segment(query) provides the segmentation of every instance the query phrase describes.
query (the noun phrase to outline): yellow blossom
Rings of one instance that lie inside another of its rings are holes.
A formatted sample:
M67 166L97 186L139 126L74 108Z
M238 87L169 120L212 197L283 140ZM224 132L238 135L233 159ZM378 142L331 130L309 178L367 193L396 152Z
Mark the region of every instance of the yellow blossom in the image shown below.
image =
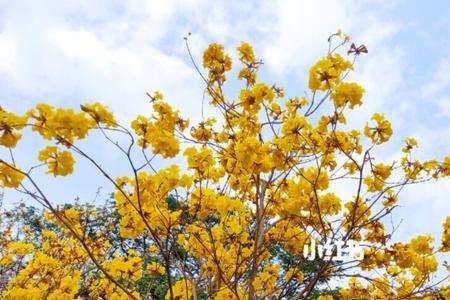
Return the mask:
M73 172L73 168L75 161L70 151L61 151L58 147L54 146L48 146L40 151L38 155L38 160L46 164L48 168L46 173L50 173L56 176L65 176Z

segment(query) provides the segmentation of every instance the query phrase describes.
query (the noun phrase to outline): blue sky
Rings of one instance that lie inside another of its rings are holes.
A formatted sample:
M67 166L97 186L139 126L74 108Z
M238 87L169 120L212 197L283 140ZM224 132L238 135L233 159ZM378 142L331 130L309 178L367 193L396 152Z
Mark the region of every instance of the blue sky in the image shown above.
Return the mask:
M416 136L421 146L418 157L423 159L450 155L450 1L398 1L394 0L352 1L214 1L194 0L166 1L22 1L0 1L0 102L7 110L22 112L42 101L58 105L76 107L81 103L99 100L109 105L122 121L127 122L136 114L150 112L145 91L161 90L171 103L194 121L200 118L199 109L202 97L202 83L189 61L183 39L187 32L193 32L190 42L195 58L200 62L202 50L211 42L222 42L230 52L243 40L249 41L265 63L260 78L284 86L288 96L302 95L306 86L306 77L309 66L327 50L326 38L338 28L351 35L356 44L365 44L370 52L359 60L352 78L360 82L366 89L365 104L349 117L351 125L360 128L374 111L384 112L394 125L395 137L389 147L379 154L379 158L395 158L403 137ZM409 188L402 195L395 218L403 221L396 238L407 241L412 235L430 232L440 237L441 224L450 211L450 182L442 181ZM104 186L104 196L110 187L102 180L85 180L100 177L81 161L76 167L83 174L61 179L45 178L42 183L55 202L67 202L79 195L86 202L92 200L99 185ZM83 142L82 146L96 150L92 153L115 175L124 171L118 154L96 137ZM36 138L20 143L15 151L18 161L24 164L33 162L40 144ZM19 195L6 191L5 201L12 204L19 199ZM7 154L0 151L1 158Z

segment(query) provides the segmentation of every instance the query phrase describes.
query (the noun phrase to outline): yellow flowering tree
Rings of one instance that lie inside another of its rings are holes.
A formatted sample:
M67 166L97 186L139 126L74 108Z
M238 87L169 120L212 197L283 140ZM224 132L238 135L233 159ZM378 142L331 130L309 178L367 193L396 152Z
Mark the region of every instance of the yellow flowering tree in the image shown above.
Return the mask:
M444 221L442 237L420 235L406 243L394 242L385 221L396 207L400 193L407 185L450 177L450 157L420 161L413 157L418 141L407 137L400 161L375 162L374 150L388 142L393 134L390 122L381 113L375 113L362 130L350 129L346 125L346 116L363 103L364 87L345 79L353 71L356 58L368 49L352 44L347 53L339 54L351 40L339 31L328 39L330 50L309 69L308 92L305 96L286 99L283 88L256 80L261 65L250 44L243 42L237 49L240 65L237 77L243 84L236 100L225 94L226 83L232 68L232 59L220 44L211 44L202 55L205 74L194 64L204 82L210 105L220 113L221 118L203 118L199 124L192 124L167 102L161 93L148 94L153 111L151 115L138 115L128 127L120 124L106 106L99 103L85 104L78 110L57 108L43 102L21 116L0 108L0 143L11 155L0 159L0 184L28 195L46 208L45 218L54 226L42 231L39 243L27 242L28 232L18 235L12 228L2 228L1 268L20 265L2 290L2 299L153 299L154 294L141 292L142 278L165 278L161 283L167 287L164 299L438 299L450 297L448 277L435 280L439 265L436 255L450 251L450 216ZM74 171L75 159L85 159L98 174L110 182L113 192L120 236L124 242L114 248L108 230L91 230L98 215L94 209L61 208L49 199L33 172L42 166L52 176L67 176ZM78 143L96 130L121 153L129 166L129 172L116 179ZM14 152L25 129L30 129L49 144L37 153L38 166L21 166L15 163ZM167 159L182 155L186 158L186 168L174 165L157 170L153 165L155 159ZM344 260L336 259L340 245L350 251L355 243L361 244L361 256ZM344 185L352 190L352 198L344 198L334 190L337 185ZM145 250L137 249L129 242L145 238ZM128 142L117 143L111 135L127 136ZM304 252L310 248L311 260Z

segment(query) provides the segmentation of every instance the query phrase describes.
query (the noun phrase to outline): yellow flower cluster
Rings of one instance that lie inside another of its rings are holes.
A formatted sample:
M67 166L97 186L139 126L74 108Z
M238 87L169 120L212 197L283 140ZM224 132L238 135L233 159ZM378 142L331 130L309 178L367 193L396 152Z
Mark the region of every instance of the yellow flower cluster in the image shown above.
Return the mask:
M352 68L352 62L345 60L340 54L334 53L336 54L330 54L325 57L321 59L314 65L310 68L309 75L309 88L314 92L318 90L325 91L337 87L341 81L343 73L348 70Z
M140 115L131 123L131 126L134 131L140 138L138 141L139 146L145 149L150 145L151 145L153 153L162 155L165 158L177 156L180 148L178 139L175 136L176 129L183 131L188 125L184 120L180 119L178 112L173 110L172 107L162 100L162 96L159 94L154 97L153 107L155 114L148 118Z
M82 105L81 108L84 112L88 113L90 117L94 119L94 121L98 124L103 124L107 127L117 127L117 122L114 117L114 116L111 112L107 110L107 107L98 102L94 102L96 103Z
M199 179L210 179L217 182L224 174L223 170L215 166L216 162L213 156L213 151L209 148L204 146L199 149L195 147L189 147L185 150L184 155L187 159L188 167L190 169L195 170L195 177Z
M26 125L28 118L27 116L19 116L12 113L5 111L0 105L0 145L5 147L14 148L22 135L17 130L23 129Z
M253 283L253 286L258 293L262 298L266 297L270 295L277 295L278 293L276 286L277 279L280 271L281 267L280 265L268 265L264 267L263 271L258 274Z
M25 175L10 164L7 165L7 164L2 161L0 161L0 183L2 187L17 188L18 188L25 177Z
M371 127L367 123L364 129L364 134L369 138L370 138L373 143L378 145L387 142L390 138L393 133L393 131L391 127L391 123L387 120L385 118L383 114L376 113L372 116L371 120L375 121L376 123L375 127Z
M218 44L214 43L210 44L204 52L203 59L203 66L209 70L208 76L209 80L209 84L213 84L215 82L222 84L226 79L225 73L231 69L232 65L232 61L229 55L225 53L223 45Z
M188 300L192 299L193 292L191 280L179 280L174 284L173 289L173 298L171 295L168 290L165 299L168 300L175 299L184 300Z
M126 278L130 280L138 281L142 276L142 268L143 270L142 262L142 258L133 251L129 251L129 253L125 256L118 256L114 258L110 261L106 261L104 264L105 269L113 276L117 278Z
M367 186L368 187L368 191L371 192L381 191L385 185L386 184L386 180L390 177L392 169L392 166L381 164L374 165L372 169L372 175L365 178L364 177L364 182Z
M254 85L256 81L257 73L259 66L253 48L250 44L246 42L242 42L240 46L236 48L239 55L239 60L246 66L240 70L238 76L239 80L245 79L248 86Z
M29 111L28 115L30 118L35 120L32 129L40 134L45 139L49 140L54 138L64 144L69 146L73 143L75 139L82 139L87 136L89 129L93 128L93 122L87 118L85 112L76 112L72 109L64 109L60 108L56 109L48 104L38 104L35 109Z
M331 295L321 295L316 299L319 300L334 300L334 297Z
M337 86L333 92L330 97L338 108L342 107L348 103L349 103L349 108L352 109L357 105L362 105L362 96L364 92L364 89L356 83L350 83L342 82Z
M73 157L71 152L67 151L62 151L55 146L48 146L39 152L38 157L39 161L45 163L48 167L47 173L51 173L55 176L65 176L69 174L73 173L73 168L75 161Z
M166 272L165 267L163 266L158 262L151 262L147 267L147 272L148 274L153 276L158 275L164 275Z
M81 273L77 268L81 264L87 260L87 255L77 243L72 239L60 240L54 232L45 230L42 232L43 240L42 248L32 251L32 245L19 242L13 243L7 248L16 256L32 255L25 267L20 271L16 277L9 282L7 287L2 294L2 299L27 299L31 300L40 299L74 299L78 292Z
M40 151L37 158L48 167L47 173L60 176L71 174L75 163L72 152L89 159L75 144L95 128L105 135L112 130L118 134L123 133L137 142L138 150L121 148L132 168L132 173L113 179L99 164L93 163L114 185L114 203L117 214L117 238L126 241L117 247L112 247L106 232L89 232L88 219L96 220L96 213L69 208L55 208L45 214L58 230L43 232L41 245L13 239L12 233L6 234L0 265L8 266L23 259L23 266L2 293L3 299L69 299L80 297L79 288L91 299L145 299L149 294L140 293L146 279L164 280L166 299L192 299L204 293L210 299L261 299L305 297L317 283L338 278L346 267L356 272L374 270L367 281L352 278L335 293L341 299L391 299L417 297L424 299L432 296L427 288L439 266L435 253L450 251L450 218L445 221L440 248L434 249L432 236L421 235L406 243L392 243L390 228L384 220L398 205L400 192L406 185L450 176L450 157L420 161L414 158L412 151L419 144L414 138L406 138L399 161L379 162L373 149L390 140L393 133L391 124L383 114L375 113L361 132L346 126L346 112L362 104L364 90L358 83L345 81L354 64L332 49L310 68L308 86L311 93L286 99L283 88L256 81L260 64L250 44L242 42L237 49L238 57L243 66L237 76L244 83L234 100L225 95L226 74L232 67L231 58L220 44L212 44L204 51L203 66L208 70L206 93L221 117L201 117L203 121L187 130L189 123L157 92L150 96L153 113L137 116L131 123L131 131L120 125L109 110L98 102L83 105L80 111L39 104L24 116L17 116L0 109L1 146L14 148L21 136L20 130L28 126L47 140L57 142ZM319 257L306 268L303 247L333 241L339 238L364 242L364 259L345 265ZM26 175L12 163L0 162L0 183L2 187L19 188ZM147 155L148 150L162 158L183 159L186 167L171 165L156 170ZM339 31L329 38L331 44L335 38L343 46L350 39ZM336 188L341 185L355 188L346 199ZM129 242L142 240L145 245L141 251L131 249ZM321 291L317 299L332 300L334 293ZM353 44L348 53L367 52L364 45L357 47Z
M241 90L239 97L240 103L245 110L249 112L255 112L259 111L262 103L265 102L271 103L274 99L275 95L272 89L263 83L257 83L250 89L245 89Z
M176 225L182 211L177 211L171 212L165 199L169 196L169 192L178 187L187 187L192 183L190 177L186 175L180 175L180 170L178 166L173 165L152 175L144 172L140 172L136 182L133 178L126 177L116 178L117 189L114 195L116 202L116 206L117 210L121 216L120 224L121 224L120 232L123 237L135 238L143 233L145 229L150 229L161 235L167 235L170 227Z
M447 217L443 225L443 231L441 241L442 241L441 250L447 252L449 252L450 250L450 217Z

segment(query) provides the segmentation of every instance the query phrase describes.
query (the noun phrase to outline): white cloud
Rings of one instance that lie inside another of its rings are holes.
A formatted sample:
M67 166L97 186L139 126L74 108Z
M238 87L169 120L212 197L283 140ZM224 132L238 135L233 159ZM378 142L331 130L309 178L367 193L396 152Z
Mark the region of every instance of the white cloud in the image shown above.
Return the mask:
M14 72L14 70L16 62L15 45L13 41L10 37L4 35L0 35L0 73L3 72L8 73L10 74Z
M450 100L448 92L450 87L450 74L448 70L450 69L450 57L447 57L440 60L434 73L430 81L425 85L421 89L421 96L428 102L437 106L438 116L442 116L446 117L450 116Z
M62 50L63 54L69 59L74 59L80 62L94 67L101 68L107 67L115 63L122 65L132 65L138 62L133 61L133 57L128 51L119 49L107 49L103 43L98 39L97 39L93 33L85 30L73 31L58 29L49 33L49 40L52 45Z
M347 1L275 1L273 10L277 17L272 29L273 35L273 40L270 40L264 54L269 66L277 72L282 73L290 72L294 70L304 72L306 66L325 52L327 48L326 39L330 34L341 28L348 30L351 22L350 14L351 4Z

